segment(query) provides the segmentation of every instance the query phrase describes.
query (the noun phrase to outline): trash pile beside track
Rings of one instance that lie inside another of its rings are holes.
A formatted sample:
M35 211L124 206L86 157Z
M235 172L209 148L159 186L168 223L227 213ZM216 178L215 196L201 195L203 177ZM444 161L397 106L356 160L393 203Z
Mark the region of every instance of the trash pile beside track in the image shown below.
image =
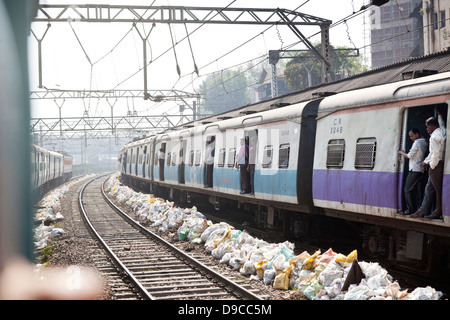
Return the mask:
M46 247L49 239L61 236L65 234L65 231L61 228L55 227L53 224L64 219L64 217L61 213L61 200L69 191L71 186L94 175L88 175L60 186L54 189L50 192L40 201L40 205L36 211L34 217L35 223L40 224L33 229L34 245L36 252Z
M237 230L223 222L214 224L195 208L185 209L175 207L173 203L150 195L136 192L120 183L118 174L114 174L105 184L105 191L116 198L118 202L129 206L136 213L136 218L141 224L157 227L159 232L163 232L177 230L179 241L187 241L201 245L216 259L254 280L262 281L267 285L272 285L275 289L299 291L309 299L324 300L439 300L443 294L431 287L417 288L411 292L401 289L399 284L378 263L357 261L357 250L347 255L334 252L331 248L325 252L318 250L312 254L305 251L298 255L294 255L294 244L287 241L283 243L270 243L253 237L245 231Z

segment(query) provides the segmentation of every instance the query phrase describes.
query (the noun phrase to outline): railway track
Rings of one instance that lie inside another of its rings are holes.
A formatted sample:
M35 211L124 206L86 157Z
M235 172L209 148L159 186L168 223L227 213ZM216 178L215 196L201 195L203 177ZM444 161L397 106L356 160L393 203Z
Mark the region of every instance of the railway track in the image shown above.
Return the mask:
M261 300L262 297L248 290L242 286L224 277L210 268L202 262L188 255L147 229L135 222L111 202L103 192L103 183L101 177L97 177L86 183L80 191L78 200L81 214L90 232L98 241L107 253L109 257L108 261L99 257L98 266L103 273L107 273L112 281L111 285L113 291L118 293L117 299L149 299L153 300L164 299L170 300L181 299L209 299ZM119 273L121 279L115 274Z

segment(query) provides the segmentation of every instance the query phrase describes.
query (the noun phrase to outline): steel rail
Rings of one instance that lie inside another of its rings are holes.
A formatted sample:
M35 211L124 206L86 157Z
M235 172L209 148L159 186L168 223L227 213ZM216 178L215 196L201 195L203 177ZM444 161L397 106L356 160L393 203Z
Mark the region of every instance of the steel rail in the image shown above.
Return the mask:
M173 251L182 259L189 264L195 267L216 280L220 282L226 287L233 290L234 294L239 295L242 299L251 300L263 300L262 298L256 295L239 285L208 267L202 263L171 244L156 234L141 225L129 216L118 207L109 199L105 193L104 188L104 181L101 186L102 194L104 198L113 209L129 223L136 228L146 235L151 237L159 242Z
M136 289L138 289L140 293L142 298L148 300L156 300L143 286L139 281L114 253L112 250L101 237L96 230L92 224L87 216L83 203L82 196L86 187L95 180L100 178L101 176L92 179L85 184L82 188L79 194L79 202L78 202L82 217L89 230L98 241L105 250L116 266L124 272L127 276L133 283ZM103 183L102 188L103 190Z

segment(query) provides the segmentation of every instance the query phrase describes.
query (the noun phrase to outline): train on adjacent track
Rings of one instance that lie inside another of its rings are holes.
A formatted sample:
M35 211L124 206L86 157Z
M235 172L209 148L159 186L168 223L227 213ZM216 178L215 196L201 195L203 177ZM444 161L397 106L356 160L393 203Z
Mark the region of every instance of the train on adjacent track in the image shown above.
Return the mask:
M64 152L58 152L50 151L42 147L33 144L31 147L31 171L32 175L31 180L34 200L39 201L45 193L67 181L72 177L73 163L73 157Z
M438 271L448 277L450 248L450 151L445 154L443 184L442 219L414 218L398 214L404 207L404 186L409 164L397 151L411 149L408 131L414 127L420 128L423 135L428 138L425 128L425 120L439 111L443 116L448 129L447 112L450 96L450 71L422 77L342 92L263 111L211 122L199 122L189 126L178 127L126 145L119 153L119 169L123 183L157 194L166 194L170 199L210 202L217 210L235 204L255 214L255 219L265 225L280 228L298 237L308 238L317 227L318 222L343 221L357 231L361 245L368 253L400 266L430 274ZM241 138L256 149L254 180L254 194L241 194L240 173L234 168ZM206 187L206 169L205 158L207 147L214 142L214 163L212 167L212 186ZM160 149L165 153L164 161L157 160ZM446 140L446 150L450 149L450 142Z

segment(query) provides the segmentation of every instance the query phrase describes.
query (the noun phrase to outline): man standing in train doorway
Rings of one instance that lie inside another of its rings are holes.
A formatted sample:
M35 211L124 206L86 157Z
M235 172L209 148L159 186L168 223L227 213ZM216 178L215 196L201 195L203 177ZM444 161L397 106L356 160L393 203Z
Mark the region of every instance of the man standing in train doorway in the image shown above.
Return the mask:
M407 209L400 214L408 215L413 214L421 204L423 197L422 179L423 177L422 166L428 147L428 143L426 139L422 137L418 129L414 128L407 132L413 144L409 152L399 151L399 154L409 160L409 169L404 188L404 192Z
M425 190L425 195L421 206L418 210L412 217L424 217L428 219L441 219L442 215L442 193L443 171L444 164L443 162L445 149L446 135L446 128L442 116L438 110L438 119L431 117L426 120L426 127L427 131L430 135L429 150L429 154L425 159L422 165L424 171L428 169L429 175L428 181ZM424 215L429 209L434 199L434 194L436 202L435 209L430 215Z
M159 151L158 157L159 165L159 169L160 181L164 181L164 170L165 156L165 152L164 148L160 148Z
M241 142L241 144L240 149L236 158L236 160L235 167L240 169L240 172L241 190L240 194L246 194L250 192L249 187L249 174L247 170L248 162L249 151L248 144L245 143L245 139L243 137L240 142Z

